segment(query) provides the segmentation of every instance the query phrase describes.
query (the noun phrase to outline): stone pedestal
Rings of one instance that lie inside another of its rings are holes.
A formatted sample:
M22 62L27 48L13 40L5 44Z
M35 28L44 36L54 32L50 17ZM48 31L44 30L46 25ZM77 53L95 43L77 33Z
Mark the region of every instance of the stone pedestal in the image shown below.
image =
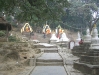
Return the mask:
M88 51L85 55L81 55L79 62L75 62L73 66L74 68L79 70L84 73L92 75L99 75L99 50L95 49L92 49Z
M85 55L89 49L90 45L90 43L84 43L79 46L75 46L72 50L72 54L76 56L78 56Z
M79 70L85 74L86 75L99 75L99 65L92 65L83 63L79 63L78 62L74 63L73 67L78 70Z
M22 32L22 35L25 35L29 40L31 36L30 35L31 32L24 32L26 31Z
M88 74L91 75L99 75L99 43L98 32L96 28L97 27L93 27L92 34L91 45L89 46L89 50L87 50L85 54L81 55L79 62L75 62L73 66L74 68L79 70L84 73L88 75Z
M91 50L84 55L81 56L80 61L81 62L88 64L95 65L99 65L99 50L93 49Z

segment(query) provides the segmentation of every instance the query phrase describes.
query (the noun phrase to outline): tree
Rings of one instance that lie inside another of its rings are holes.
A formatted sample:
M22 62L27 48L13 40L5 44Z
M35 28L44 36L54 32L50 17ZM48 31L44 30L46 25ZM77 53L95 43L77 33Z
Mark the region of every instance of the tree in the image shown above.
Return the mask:
M40 22L48 20L60 20L60 17L65 13L63 9L69 5L69 4L67 0L1 0L0 3L0 9L1 13L3 10L7 16L16 14L15 16L18 20L23 21L29 21L36 22ZM15 14L15 10L21 10L19 11L16 13Z
M97 22L99 20L98 17L93 19L93 13L95 12L99 13L98 11L99 1L95 0L94 1L92 0L69 0L69 1L71 4L69 8L67 8L66 13L67 13L65 17L64 15L62 19L65 24L70 25L71 25L71 28L75 27L73 28L78 29L76 28L80 29L82 27L84 31L84 27L85 28L88 26L90 29L91 30L93 26L93 24ZM93 21L94 19L94 23Z

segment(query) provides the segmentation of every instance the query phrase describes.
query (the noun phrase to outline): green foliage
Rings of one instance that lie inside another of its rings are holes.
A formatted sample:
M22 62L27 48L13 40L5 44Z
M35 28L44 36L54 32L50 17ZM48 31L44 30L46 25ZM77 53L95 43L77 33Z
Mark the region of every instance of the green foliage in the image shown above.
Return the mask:
M59 20L60 18L64 13L64 12L63 8L67 8L65 7L69 6L69 4L67 0L1 0L0 3L0 9L1 13L3 11L5 11L5 14L8 15L14 15L18 20L22 22L27 21L32 21L37 23L37 22L41 21L45 22L43 21L50 20Z
M91 27L91 23L90 23L92 20L92 12L90 11L97 12L98 10L98 6L96 1L90 0L69 0L69 3L71 3L70 7L67 8L66 11L67 14L64 16L62 18L63 23L65 23L65 25L71 25L67 27L69 27L69 29L76 30L78 28L79 30L82 26L82 28L86 28L87 26Z
M5 32L4 31L0 31L0 37L1 37L5 36Z
M8 38L10 42L20 41L14 36L9 36Z

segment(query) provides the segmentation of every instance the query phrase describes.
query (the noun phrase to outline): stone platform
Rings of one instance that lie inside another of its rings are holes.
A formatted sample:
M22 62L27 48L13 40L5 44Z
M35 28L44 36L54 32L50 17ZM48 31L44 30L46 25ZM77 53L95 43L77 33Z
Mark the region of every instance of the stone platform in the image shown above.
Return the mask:
M89 49L89 50L85 55L81 55L79 62L75 62L74 64L74 68L81 71L82 72L86 74L95 75L99 75L99 51L96 49ZM80 67L80 68L79 69L79 67Z
M76 63L78 62L74 63L74 66L73 67L78 70L86 74L87 75L99 75L99 65L92 65L84 63Z
M85 55L89 50L90 43L84 43L79 46L74 46L74 48L72 50L72 54L76 56L78 56Z

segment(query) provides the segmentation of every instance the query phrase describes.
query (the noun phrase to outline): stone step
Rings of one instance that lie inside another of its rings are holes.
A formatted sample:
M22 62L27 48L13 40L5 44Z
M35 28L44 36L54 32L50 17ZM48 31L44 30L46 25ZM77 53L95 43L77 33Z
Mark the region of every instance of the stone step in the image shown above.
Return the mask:
M63 60L61 58L60 60L54 59L50 59L46 60L42 59L37 59L36 62L63 62Z
M36 66L63 66L63 62L46 62L48 63L44 62L38 62L37 61Z
M47 52L51 53L54 52L52 53L57 53L58 52L58 48L37 48L40 49L42 52L43 50L46 54Z
M47 50L58 50L58 48L42 48L40 49Z
M44 50L45 53L58 53L58 50Z
M57 48L57 46L49 46L39 45L35 45L35 48Z

